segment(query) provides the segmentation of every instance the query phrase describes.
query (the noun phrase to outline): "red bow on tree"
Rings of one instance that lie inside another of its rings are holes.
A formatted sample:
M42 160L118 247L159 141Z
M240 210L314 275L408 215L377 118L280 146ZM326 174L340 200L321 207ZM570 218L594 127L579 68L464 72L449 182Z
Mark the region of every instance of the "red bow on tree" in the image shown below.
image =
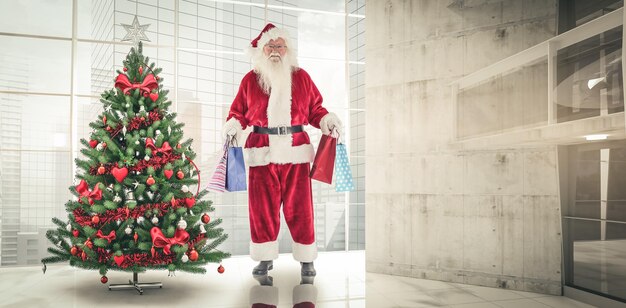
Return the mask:
M110 235L103 235L102 231L100 230L98 230L96 234L96 237L101 238L103 238L107 240L110 245L111 241L116 239L116 235L115 231L112 231L108 234Z
M168 142L166 141L162 144L161 148L157 149L157 153L161 153L165 155L169 154L172 150L172 149Z
M153 90L158 88L158 84L156 80L152 74L147 75L141 83L131 83L127 75L123 74L119 74L116 79L115 83L115 87L123 91L124 94L128 94L129 91L133 89L140 89L141 94L149 93Z
M90 191L88 185L84 179L81 179L81 181L77 187L76 185L76 190L80 195L79 200L81 203L80 198L85 197L87 197L90 205L93 205L94 202L93 199L97 200L101 200L102 198L102 192L99 188L99 183L98 183L94 186L93 191Z
M145 144L146 142L146 148L148 148L152 150L153 154L160 153L164 154L166 156L171 153L172 149L168 142L166 140L158 150L154 144L154 142L151 138L147 138Z
M157 227L153 227L150 232L152 238L153 246L159 248L163 248L163 252L168 255L171 254L170 247L175 244L184 245L189 239L189 234L185 230L179 229L176 230L174 237L170 238L166 238L163 233L162 230Z

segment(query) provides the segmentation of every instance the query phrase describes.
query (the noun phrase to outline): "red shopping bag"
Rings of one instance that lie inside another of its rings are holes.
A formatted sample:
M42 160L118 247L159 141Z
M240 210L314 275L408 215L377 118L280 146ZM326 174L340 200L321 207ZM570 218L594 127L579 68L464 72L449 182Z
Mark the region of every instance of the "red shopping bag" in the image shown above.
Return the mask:
M315 157L311 170L310 175L311 178L316 180L330 184L332 183L332 180L336 154L337 138L327 135L322 135Z

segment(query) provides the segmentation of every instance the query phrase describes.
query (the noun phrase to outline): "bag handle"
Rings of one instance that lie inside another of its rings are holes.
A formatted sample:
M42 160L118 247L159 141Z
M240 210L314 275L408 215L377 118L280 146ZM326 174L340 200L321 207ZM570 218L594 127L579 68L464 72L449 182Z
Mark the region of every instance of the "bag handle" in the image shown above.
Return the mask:
M337 143L340 144L342 143L340 137L341 137L339 133L339 132L336 127L333 127L329 136L337 139Z
M227 147L238 147L238 143L237 139L235 135L230 136L229 134L227 137L226 143Z

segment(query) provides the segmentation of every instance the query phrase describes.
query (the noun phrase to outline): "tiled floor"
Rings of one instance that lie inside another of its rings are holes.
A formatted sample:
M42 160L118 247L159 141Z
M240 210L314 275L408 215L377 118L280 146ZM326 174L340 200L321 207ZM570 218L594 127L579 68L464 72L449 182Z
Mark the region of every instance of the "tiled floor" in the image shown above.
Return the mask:
M209 265L207 275L176 273L176 277L168 277L167 271L154 271L139 275L140 282L162 281L163 289L146 289L142 296L133 291L109 291L106 285L101 284L99 274L95 271L80 270L64 265L49 266L45 276L40 267L0 268L0 306L5 307L213 307L251 307L251 303L278 303L278 307L292 307L295 299L313 299L316 307L515 307L527 308L552 307L592 307L563 297L435 281L368 273L364 272L364 252L359 252L320 253L315 265L318 273L313 285L300 285L299 264L293 260L289 254L281 256L274 264L274 269L270 272L274 282L272 286L261 286L252 278L251 269L256 264L247 257L234 257L224 261L225 272L219 275L214 264ZM109 283L123 283L132 277L132 273L108 272Z

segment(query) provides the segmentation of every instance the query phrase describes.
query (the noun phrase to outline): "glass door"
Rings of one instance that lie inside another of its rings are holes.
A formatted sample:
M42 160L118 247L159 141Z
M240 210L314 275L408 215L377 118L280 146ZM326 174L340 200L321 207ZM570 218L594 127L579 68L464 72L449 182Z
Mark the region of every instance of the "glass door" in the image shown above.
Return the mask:
M561 170L561 196L563 209L564 253L564 271L565 285L621 301L626 302L626 140L570 146L559 155Z

